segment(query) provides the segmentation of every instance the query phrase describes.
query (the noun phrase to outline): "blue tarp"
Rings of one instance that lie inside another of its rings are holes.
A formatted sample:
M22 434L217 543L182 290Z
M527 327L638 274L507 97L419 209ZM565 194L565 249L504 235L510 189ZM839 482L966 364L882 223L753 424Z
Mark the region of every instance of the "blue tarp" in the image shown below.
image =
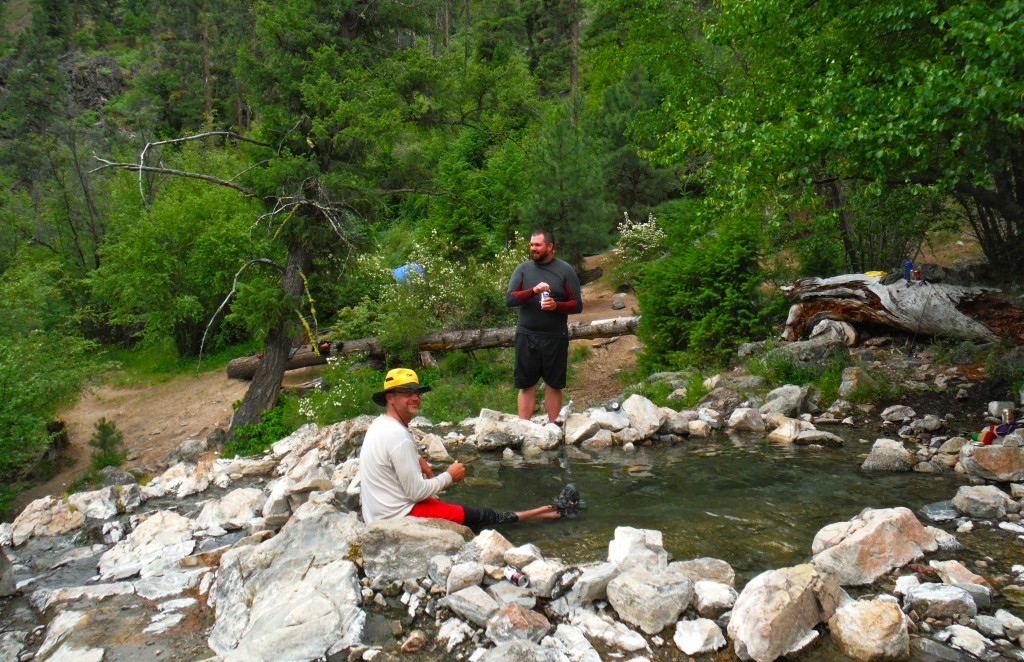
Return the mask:
M407 263L392 270L394 278L399 282L404 282L408 280L410 272L414 272L422 276L424 272L424 269L422 265L415 263Z

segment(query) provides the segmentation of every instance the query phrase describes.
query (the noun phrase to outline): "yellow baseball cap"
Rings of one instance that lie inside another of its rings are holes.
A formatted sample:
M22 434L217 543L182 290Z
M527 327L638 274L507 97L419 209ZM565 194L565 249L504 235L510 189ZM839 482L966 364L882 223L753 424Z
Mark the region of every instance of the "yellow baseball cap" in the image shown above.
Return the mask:
M399 388L413 390L422 393L430 391L431 387L420 384L417 373L411 369L403 368L396 368L389 371L385 377L382 390L373 394L372 399L375 403L381 406L386 406L385 394L389 391Z

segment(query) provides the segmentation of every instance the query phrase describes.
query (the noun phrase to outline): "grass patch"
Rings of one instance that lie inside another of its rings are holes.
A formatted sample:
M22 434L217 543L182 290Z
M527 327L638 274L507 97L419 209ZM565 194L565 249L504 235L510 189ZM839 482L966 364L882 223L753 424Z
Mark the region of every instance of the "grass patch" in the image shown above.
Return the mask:
M253 342L225 347L212 352L204 352L201 362L195 357L179 357L171 341L130 349L116 348L106 348L104 358L117 366L117 370L109 374L107 382L114 386L128 386L164 383L180 376L194 373L198 363L201 373L224 369L232 359L248 355L262 347L259 343Z

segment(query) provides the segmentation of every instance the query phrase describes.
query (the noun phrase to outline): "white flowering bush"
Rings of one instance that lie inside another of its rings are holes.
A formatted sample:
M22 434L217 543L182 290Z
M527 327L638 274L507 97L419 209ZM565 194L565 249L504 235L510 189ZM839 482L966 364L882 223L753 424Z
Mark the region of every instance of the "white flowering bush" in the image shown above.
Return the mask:
M372 411L371 397L380 387L382 380L380 373L364 363L366 357L362 354L339 355L327 358L327 367L321 374L323 388L309 391L299 402L299 413L307 420L322 424L326 424L348 419Z
M451 256L457 252L452 244L435 231L425 240L414 247L405 261L423 266L423 274L410 270L405 281L396 281L382 253L364 254L358 258L356 269L367 293L358 305L341 309L335 326L337 339L376 337L387 353L406 362L415 350L416 341L425 334L458 329L509 326L514 325L515 313L503 302L508 281L516 265L527 257L524 249L515 247L525 245L518 236L502 251L486 260L452 261Z
M620 253L622 261L648 261L661 255L666 249L667 234L658 227L656 219L653 214L649 214L647 220L642 222L632 220L627 212L623 212L624 220L616 226L620 236L615 249Z

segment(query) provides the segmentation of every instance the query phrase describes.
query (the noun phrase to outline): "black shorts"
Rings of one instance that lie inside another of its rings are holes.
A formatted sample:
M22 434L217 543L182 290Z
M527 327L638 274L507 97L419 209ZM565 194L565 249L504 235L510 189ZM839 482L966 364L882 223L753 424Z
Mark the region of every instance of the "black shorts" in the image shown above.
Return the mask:
M557 389L564 389L566 385L567 358L569 343L568 337L535 336L517 332L515 348L514 386L519 389L529 388L537 384L542 376L547 386Z

